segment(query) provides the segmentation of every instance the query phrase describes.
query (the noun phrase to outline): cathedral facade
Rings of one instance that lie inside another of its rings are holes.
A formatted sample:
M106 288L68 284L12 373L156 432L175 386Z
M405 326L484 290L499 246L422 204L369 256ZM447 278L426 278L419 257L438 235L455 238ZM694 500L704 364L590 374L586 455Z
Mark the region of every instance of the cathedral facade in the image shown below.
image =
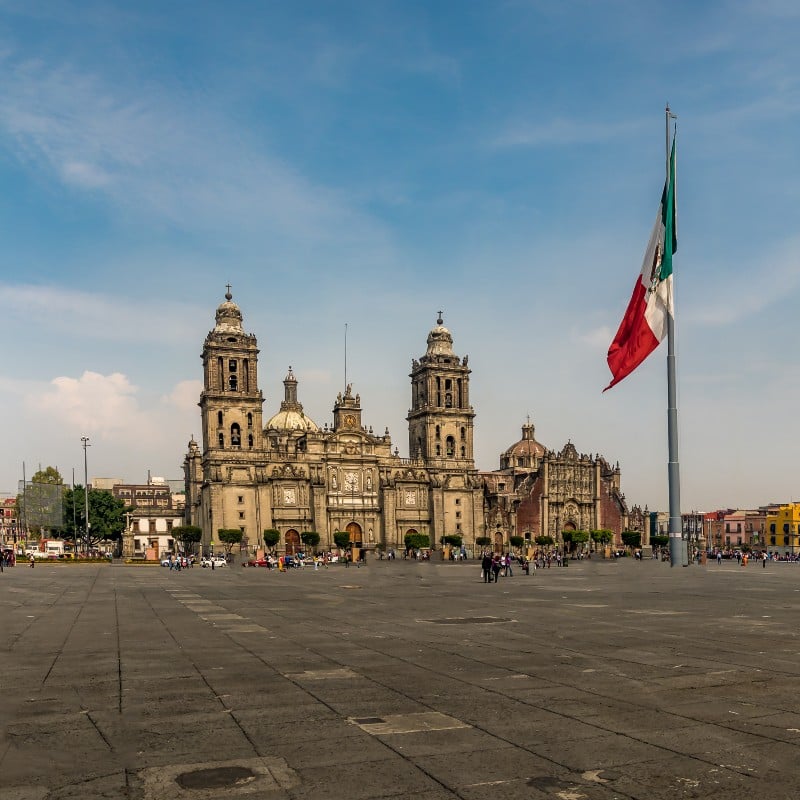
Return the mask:
M190 441L184 464L186 491L186 521L203 529L202 550L209 550L219 529L240 529L251 550L262 546L263 530L274 529L281 534L279 549L290 554L301 549L300 533L312 530L320 535L319 549L334 549L334 532L347 531L354 546L404 549L406 533L426 534L435 549L445 535L459 535L469 550L478 551L485 536L496 549L508 550L510 537L516 534L531 541L544 532L560 543L562 530L612 529L616 539L627 524L627 509L620 487L620 470L599 457L580 455L570 442L557 454L536 442L532 424L523 425L522 439L502 454L499 471L479 472L474 465L473 442L475 412L470 403L468 358L455 355L452 336L440 317L428 335L425 355L411 361L411 407L408 414L409 458L401 458L386 429L383 435L363 426L361 398L349 384L333 401L332 422L321 427L305 414L298 395L298 382L290 366L284 382L284 398L276 413L263 422L264 398L258 382L258 348L255 336L244 331L242 314L229 292L216 312L216 323L205 339L202 353L204 385L200 398L202 442Z
M249 545L259 547L264 529L277 529L281 535L280 549L290 553L300 550L300 534L306 530L320 534L320 549L334 549L333 532L346 530L355 546L403 549L406 533L426 534L435 548L445 534L460 535L470 548L484 532L483 485L473 461L473 422L475 413L469 403L469 370L466 359L453 353L453 339L440 318L428 336L426 354L412 362L412 402L408 417L410 458L401 458L387 431L382 435L362 425L362 401L349 384L334 400L332 424L321 427L305 415L291 367L284 381L284 398L278 411L263 423L263 395L258 383L258 349L255 336L244 331L241 312L229 293L216 312L216 326L207 336L203 347L204 387L200 397L202 444L192 440L184 462L187 522L203 529L202 549L208 550L218 529L241 529Z

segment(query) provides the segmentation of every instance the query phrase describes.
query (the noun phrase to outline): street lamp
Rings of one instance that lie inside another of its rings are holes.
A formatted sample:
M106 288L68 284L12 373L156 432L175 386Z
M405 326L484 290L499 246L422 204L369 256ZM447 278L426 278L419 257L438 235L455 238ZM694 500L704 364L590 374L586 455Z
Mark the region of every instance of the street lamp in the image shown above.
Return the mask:
M89 531L90 527L89 516L88 479L87 448L90 446L88 437L84 436L81 440L83 444L84 454L84 461L85 481L84 485L85 505L85 553L88 549Z

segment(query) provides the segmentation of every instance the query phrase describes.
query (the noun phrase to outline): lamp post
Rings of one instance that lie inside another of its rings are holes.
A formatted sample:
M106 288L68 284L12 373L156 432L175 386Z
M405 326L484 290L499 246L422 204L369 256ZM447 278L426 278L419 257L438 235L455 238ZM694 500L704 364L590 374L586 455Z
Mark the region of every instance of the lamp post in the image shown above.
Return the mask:
M85 551L88 550L89 531L90 527L89 516L88 479L88 472L87 449L90 445L88 437L84 436L81 440L83 444L84 454L84 464L85 480L84 484L85 506Z

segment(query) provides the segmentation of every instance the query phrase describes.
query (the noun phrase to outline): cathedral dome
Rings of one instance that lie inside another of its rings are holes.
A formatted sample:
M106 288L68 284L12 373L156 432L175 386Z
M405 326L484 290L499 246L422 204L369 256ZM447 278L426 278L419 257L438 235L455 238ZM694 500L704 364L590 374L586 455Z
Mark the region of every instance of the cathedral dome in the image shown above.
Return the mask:
M443 326L443 320L440 312L437 322L437 326L432 329L429 334L427 340L427 355L454 355L453 350L453 339L449 330Z
M232 297L229 286L228 291L225 296L225 301L218 306L216 313L216 321L215 332L223 333L226 332L242 333L242 314L240 309L237 304L232 301Z
M292 410L281 410L272 417L266 424L266 429L271 430L290 431L294 430L305 431L318 431L319 429L315 422L305 415L302 411Z
M319 431L319 428L313 420L304 414L302 405L297 398L297 381L290 366L287 376L284 380L285 398L281 403L280 410L267 422L265 429L270 430L291 431L295 430L304 431Z

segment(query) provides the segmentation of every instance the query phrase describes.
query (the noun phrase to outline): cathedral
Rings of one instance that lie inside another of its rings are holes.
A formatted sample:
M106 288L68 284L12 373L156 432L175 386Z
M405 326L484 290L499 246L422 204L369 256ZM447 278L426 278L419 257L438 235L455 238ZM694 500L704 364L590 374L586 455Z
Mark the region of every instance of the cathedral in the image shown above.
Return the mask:
M250 550L262 547L264 529L280 531L279 549L289 554L301 549L301 532L313 531L320 535L319 549L334 549L333 533L346 530L354 547L404 550L406 534L427 534L433 549L439 548L444 535L460 535L467 550L477 551L484 536L498 549L509 549L509 537L518 535L530 540L545 532L558 542L562 530L612 529L617 539L628 521L618 466L611 468L602 457L579 456L571 442L559 453L548 451L534 439L532 424L523 425L523 438L502 455L499 471L479 472L475 467L473 449L475 411L470 404L468 358L455 355L452 336L440 317L428 335L426 352L411 366L411 405L408 416L409 458L401 458L386 429L382 435L363 425L361 398L349 383L333 402L332 422L321 427L305 414L291 366L284 380L284 397L277 412L263 422L264 398L258 382L258 348L255 335L244 331L242 313L229 291L216 312L216 323L205 339L202 353L204 385L200 398L202 444L191 439L184 462L187 522L203 530L202 549L208 551L218 529L240 529Z

